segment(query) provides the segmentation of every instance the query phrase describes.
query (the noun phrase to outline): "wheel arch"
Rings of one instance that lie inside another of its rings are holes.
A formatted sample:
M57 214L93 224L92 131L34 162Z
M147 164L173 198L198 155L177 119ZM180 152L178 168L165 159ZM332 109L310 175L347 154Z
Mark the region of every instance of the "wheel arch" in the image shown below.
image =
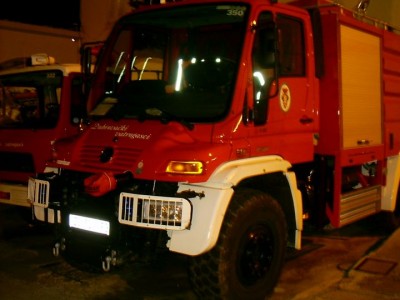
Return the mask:
M386 163L386 183L383 189L382 194L381 208L383 212L383 223L388 231L391 232L398 229L400 226L400 155L396 155L387 158Z
M287 224L288 241L288 245L292 247L296 247L296 241L298 226L300 226L296 220L296 214L300 213L296 211L296 206L289 181L287 177L288 174L280 171L271 173L259 175L242 180L234 189L247 188L255 189L270 195L279 203L283 210Z
M269 194L277 200L283 208L288 226L289 246L301 249L301 232L303 227L302 218L302 204L301 193L297 188L295 172L290 171L291 164L279 156L267 156L250 158L226 162L215 170L207 182L193 184L187 183L181 183L178 192L189 191L194 191L205 196L200 199L191 199L193 210L192 222L190 230L169 232L170 240L168 246L171 251L192 255L198 255L206 252L215 246L225 215L236 189L242 187L256 188ZM265 187L261 186L263 180L267 180L269 184ZM273 185L277 180L280 184L272 189ZM267 187L271 188L272 192Z
M381 209L385 211L394 211L396 208L399 187L400 185L400 153L399 155L388 157L386 161L386 184L382 192L382 196Z

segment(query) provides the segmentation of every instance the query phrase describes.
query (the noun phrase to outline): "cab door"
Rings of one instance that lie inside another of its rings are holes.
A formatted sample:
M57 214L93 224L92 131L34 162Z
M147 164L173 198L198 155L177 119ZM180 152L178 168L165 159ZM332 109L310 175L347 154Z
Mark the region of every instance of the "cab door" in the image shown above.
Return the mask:
M254 121L250 126L249 136L252 156L275 154L281 155L292 163L313 160L313 134L316 129L316 109L314 105L315 81L312 53L312 40L306 35L309 25L307 14L294 16L279 12L268 11L259 13L254 31L254 39L252 53L253 83L252 94L249 98L253 100Z

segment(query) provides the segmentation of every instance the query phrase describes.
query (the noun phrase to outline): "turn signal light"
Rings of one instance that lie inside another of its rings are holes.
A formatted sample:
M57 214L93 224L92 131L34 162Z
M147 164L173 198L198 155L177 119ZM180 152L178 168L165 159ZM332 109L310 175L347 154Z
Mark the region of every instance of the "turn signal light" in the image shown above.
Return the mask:
M202 174L203 170L203 163L198 161L170 161L167 166L166 171L167 173L178 174L188 174L195 175Z

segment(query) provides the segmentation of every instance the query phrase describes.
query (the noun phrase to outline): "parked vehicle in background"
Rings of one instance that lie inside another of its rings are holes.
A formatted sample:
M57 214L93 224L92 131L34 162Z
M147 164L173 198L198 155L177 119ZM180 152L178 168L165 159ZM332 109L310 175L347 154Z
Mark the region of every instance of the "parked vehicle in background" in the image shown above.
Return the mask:
M154 256L159 248L188 255L191 284L200 299L263 299L272 292L280 276L287 248L301 249L304 218L319 227L327 226L340 227L385 210L398 224L400 216L400 202L397 198L400 174L400 37L398 30L383 22L366 17L363 10L348 10L332 1L318 0L293 1L288 5L266 0L219 1L201 0L177 2L138 8L118 21L105 44L90 90L87 107L91 121L89 128L73 138L53 143L52 158L44 172L29 179L29 194L37 218L56 227L54 254L85 264L92 264L107 271L124 262L127 254Z
M44 170L46 161L49 159L51 147L57 140L67 138L77 134L80 130L81 123L85 109L84 96L82 90L83 77L80 64L56 64L53 58L45 54L39 54L26 58L17 58L0 64L0 203L30 207L27 195L27 188L28 178Z

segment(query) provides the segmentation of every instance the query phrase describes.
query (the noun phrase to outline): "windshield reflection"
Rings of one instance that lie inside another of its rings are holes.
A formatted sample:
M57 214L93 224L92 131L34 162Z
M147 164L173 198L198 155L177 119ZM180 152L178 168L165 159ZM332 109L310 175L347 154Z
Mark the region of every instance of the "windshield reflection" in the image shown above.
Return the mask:
M106 60L100 65L99 72L93 86L93 96L99 99L98 104L89 114L94 117L133 118L165 118L195 122L205 122L223 118L228 111L238 68L243 34L245 26L245 6L230 5L216 6L205 5L200 8L180 8L160 10L144 14L128 16L122 22L122 27L115 39L111 40L112 48L108 48L105 53Z

